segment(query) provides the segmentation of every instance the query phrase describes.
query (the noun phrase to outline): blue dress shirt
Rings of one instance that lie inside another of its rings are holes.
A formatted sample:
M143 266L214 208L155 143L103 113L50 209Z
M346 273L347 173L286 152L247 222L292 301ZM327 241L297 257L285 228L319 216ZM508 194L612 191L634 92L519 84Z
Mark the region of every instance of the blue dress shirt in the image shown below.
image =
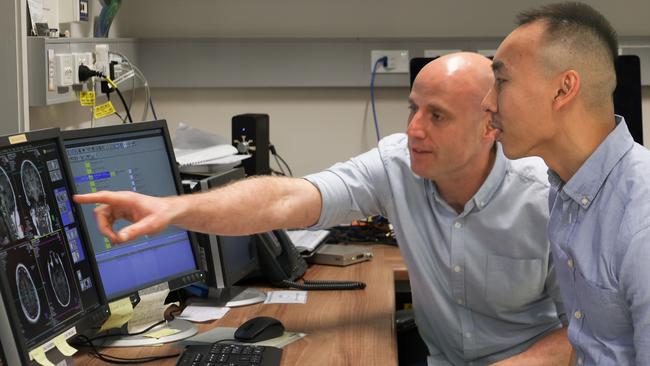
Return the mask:
M622 117L616 116L617 126L585 162L566 184L553 172L549 170L549 179L551 183L549 235L555 260L557 274L565 306L570 316L568 336L576 351L578 365L650 365L650 152L642 146L635 144Z
M404 134L395 134L382 139L377 148L321 172L305 177L321 191L323 206L317 227L328 227L377 214L387 217L393 225L402 255L408 268L418 329L430 352L429 365L481 365L500 360L523 351L548 332L560 327L557 308L562 315L559 290L555 278L546 228L548 221L548 189L547 168L539 157L511 161L505 158L499 144L494 165L486 180L461 213L456 213L439 195L433 182L419 177L411 171L407 139Z

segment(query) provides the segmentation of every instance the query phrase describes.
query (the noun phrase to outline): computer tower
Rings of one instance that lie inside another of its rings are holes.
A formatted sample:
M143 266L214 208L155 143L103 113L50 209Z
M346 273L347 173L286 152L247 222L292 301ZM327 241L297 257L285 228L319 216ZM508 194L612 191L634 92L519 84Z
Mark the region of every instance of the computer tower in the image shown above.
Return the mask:
M199 264L202 270L206 272L206 283L211 286L224 287L223 279L220 278L221 272L221 265L219 257L218 242L218 236L210 234L197 233L197 238L199 249ZM243 168L235 168L211 176L183 175L183 191L187 194L202 192L206 192L216 187L222 186L232 181L238 180L245 177Z
M265 114L240 114L232 117L232 142L241 154L251 154L250 158L243 160L242 165L247 176L270 174L269 155L269 148L270 144L269 137L269 115Z

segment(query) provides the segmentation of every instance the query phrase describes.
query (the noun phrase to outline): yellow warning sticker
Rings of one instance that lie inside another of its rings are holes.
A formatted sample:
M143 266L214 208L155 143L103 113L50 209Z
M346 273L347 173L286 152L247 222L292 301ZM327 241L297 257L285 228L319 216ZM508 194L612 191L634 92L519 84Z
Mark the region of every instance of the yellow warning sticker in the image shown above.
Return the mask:
M96 96L94 91L81 91L80 94L80 102L81 106L94 106L96 102Z
M99 105L94 108L94 115L95 119L100 119L107 116L115 113L116 111L111 101L106 102L106 103Z

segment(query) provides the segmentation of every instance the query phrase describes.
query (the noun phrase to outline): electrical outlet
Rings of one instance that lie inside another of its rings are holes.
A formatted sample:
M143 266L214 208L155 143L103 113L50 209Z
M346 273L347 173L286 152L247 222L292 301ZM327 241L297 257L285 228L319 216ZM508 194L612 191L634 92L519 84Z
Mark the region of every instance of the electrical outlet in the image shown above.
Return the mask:
M458 52L462 52L462 50L458 49L437 49L433 50L424 50L424 57L431 58L439 57L444 55Z
M109 48L108 44L95 44L95 70L103 73L108 76L109 68Z
M75 68L74 65L74 55L67 53L65 54L55 54L55 84L59 87L64 87L73 85L74 81Z
M408 50L371 50L371 72L375 65L376 61L382 57L386 56L388 60L385 68L382 63L378 63L376 71L378 73L409 73L409 54Z
M82 84L79 80L78 74L79 66L83 65L87 66L92 69L92 53L88 52L84 52L82 53L73 53L74 59L74 84Z

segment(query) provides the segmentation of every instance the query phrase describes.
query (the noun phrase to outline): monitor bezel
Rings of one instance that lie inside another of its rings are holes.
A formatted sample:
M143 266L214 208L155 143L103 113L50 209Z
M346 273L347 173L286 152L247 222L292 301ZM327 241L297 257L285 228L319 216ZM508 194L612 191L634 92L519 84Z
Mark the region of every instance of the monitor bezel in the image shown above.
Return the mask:
M17 309L7 303L11 299L5 299L0 290L0 312L8 316L0 321L10 325L10 330L14 343L3 345L4 355L8 362L15 361L16 354L20 359L21 364L30 363L29 353L33 350L44 345L67 330L74 327L77 334L87 331L100 325L86 320L90 319L102 323L110 314L107 300L94 255L87 255L92 273L94 284L100 303L55 326L49 331L54 336L48 336L43 342L37 342L35 346L28 347L26 340L18 331L17 321L18 317ZM70 195L71 208L76 219L81 219L81 208L71 199L76 191L70 167L68 163L67 154L58 128L51 128L26 132L17 134L5 135L0 138L0 149L28 144L38 143L46 141L51 141L55 143L59 151L60 166L67 181L67 185ZM84 221L79 220L77 228L83 242L84 250L88 253L93 253ZM12 143L11 138L18 141ZM6 332L3 328L0 332Z
M162 130L162 135L169 160L169 164L171 168L177 195L183 194L182 186L179 171L174 152L166 120L162 119L152 121L140 122L133 124L124 124L83 129L62 131L63 146L67 148L68 143L73 144L73 140L98 138L114 134L121 134L153 130ZM198 241L195 233L189 230L185 230L188 234L190 245L195 262L196 268L185 273L176 275L134 290L130 290L118 293L118 295L107 297L109 301L112 301L127 297L131 297L133 301L137 301L139 291L151 286L165 282L169 285L169 291L176 290L189 285L195 282L200 282L204 280L205 276L203 272L200 268L198 250ZM186 281L178 281L178 279L184 277L194 280ZM94 258L95 254L91 244L90 246Z

